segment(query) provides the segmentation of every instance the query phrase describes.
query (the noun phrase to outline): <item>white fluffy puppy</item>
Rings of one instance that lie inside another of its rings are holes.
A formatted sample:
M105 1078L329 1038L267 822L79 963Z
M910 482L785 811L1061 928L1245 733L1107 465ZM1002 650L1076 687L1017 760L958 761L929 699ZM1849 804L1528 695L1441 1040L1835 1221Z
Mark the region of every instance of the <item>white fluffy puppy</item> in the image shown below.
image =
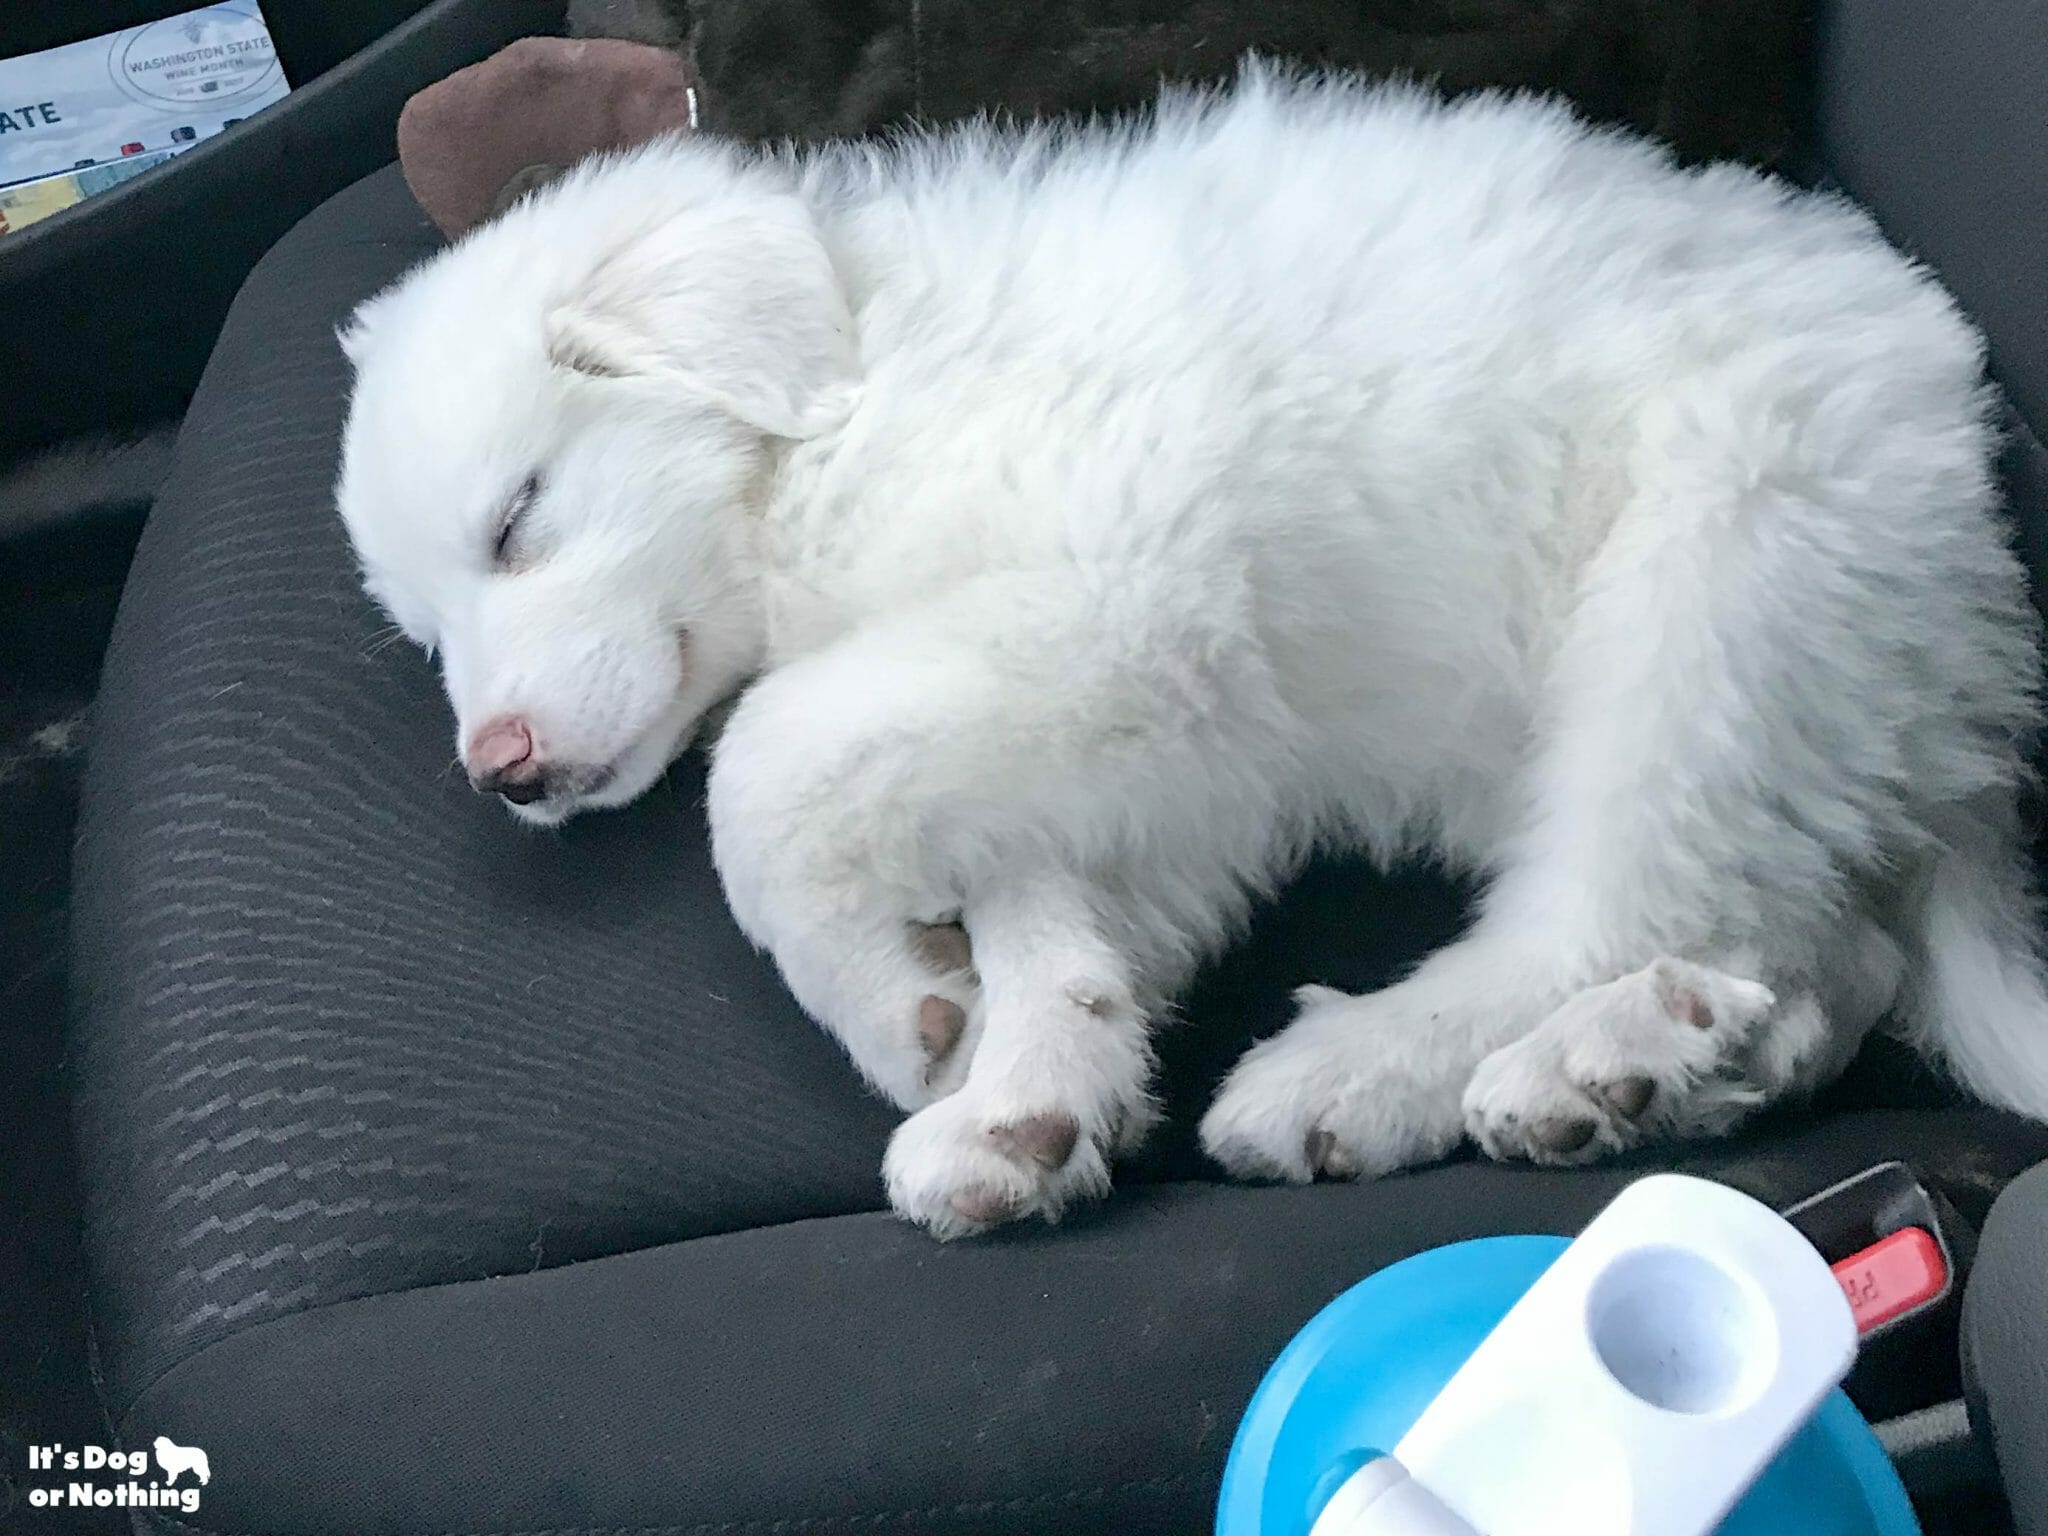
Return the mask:
M1223 96L1172 95L1144 126L1057 132L973 128L898 144L767 155L691 138L588 164L368 302L342 338L358 372L338 496L371 593L442 665L470 775L535 823L629 800L655 781L711 704L753 679L716 748L709 812L732 910L870 1082L909 1111L885 1166L896 1209L946 1236L1102 1193L1111 1158L1150 1118L1148 1032L1194 965L1315 845L1433 855L1489 880L1469 935L1374 996L1304 990L1298 1022L1245 1056L1203 1122L1209 1151L1245 1176L1371 1175L1440 1155L1468 1134L1492 1154L1571 1162L1654 1137L1708 1134L1831 1075L1889 1010L1989 1099L2048 1113L2048 1011L2014 806L2035 709L2036 624L1995 506L1978 339L1947 297L1851 207L1735 168L1686 173L1650 144L1586 127L1558 104L1491 96L1462 102L1252 69Z

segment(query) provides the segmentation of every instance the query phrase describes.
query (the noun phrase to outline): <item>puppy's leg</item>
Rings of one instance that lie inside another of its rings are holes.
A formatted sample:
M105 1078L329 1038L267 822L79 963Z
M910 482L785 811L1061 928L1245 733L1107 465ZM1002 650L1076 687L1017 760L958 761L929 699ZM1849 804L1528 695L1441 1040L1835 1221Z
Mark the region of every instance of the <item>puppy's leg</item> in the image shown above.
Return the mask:
M1653 1141L1725 1135L1757 1110L1810 1092L1834 1078L1894 1002L1904 967L1899 946L1874 923L1857 918L1817 973L1781 982L1779 992L1728 971L1664 957L1623 978L1581 991L1522 1038L1501 1048L1480 1064L1463 1097L1467 1131L1488 1155L1551 1164L1577 1164Z
M982 985L983 1029L960 1090L911 1116L893 1137L884 1166L892 1207L943 1237L958 1236L1022 1216L1056 1219L1068 1203L1107 1192L1112 1152L1141 1138L1154 1114L1147 1090L1153 1067L1146 1016L1125 959L1104 938L1095 908L1096 895L1070 875L1016 870L970 900L966 913Z
M1299 1012L1289 1028L1247 1051L1226 1080L1200 1126L1205 1150L1242 1178L1372 1177L1447 1154L1464 1135L1461 1095L1475 1065L1493 1049L1522 1033L1586 981L1585 958L1520 945L1515 934L1489 930L1483 922L1473 934L1435 954L1407 980L1362 998L1314 985L1297 993Z
M750 938L770 952L799 1004L836 1037L866 1081L903 1109L920 1108L954 1089L964 1077L979 1025L979 985L957 893L903 852L899 806L877 804L863 817L863 766L875 766L860 734L821 719L815 739L791 728L780 705L796 691L770 679L743 699L716 748L710 798L714 854L732 911Z
M1810 462L1815 439L1772 427L1765 382L1705 379L1691 398L1647 423L1630 471L1636 490L1586 566L1536 694L1531 763L1511 792L1523 807L1518 830L1489 860L1498 871L1472 933L1395 986L1365 999L1308 989L1296 1024L1248 1054L1225 1083L1203 1126L1206 1145L1232 1171L1265 1176L1378 1173L1446 1153L1466 1132L1465 1089L1480 1061L1529 1032L1579 992L1628 976L1660 957L1753 956L1739 976L1764 981L1794 1006L1797 977L1817 975L1859 884L1911 839L1909 767L1940 759L1939 721L1956 706L1934 696L1911 651L1870 621L1905 575L1869 527L1910 533L1929 522L1912 508L1864 506L1874 481L1833 481L1833 462ZM1839 1023L1824 1010L1804 1015L1818 1030L1861 1034L1859 1014ZM1754 438L1727 435L1731 413L1756 403Z
M984 577L767 674L739 703L719 742L709 788L714 853L733 913L751 937L772 953L800 1004L841 1040L867 1077L907 1109L930 1104L964 1079L989 1012L972 970L932 965L929 925L938 924L947 952L964 959L963 917L980 973L994 963L1006 981L1012 1050L1028 1014L1060 1036L1074 988L1097 987L1104 999L1156 1001L1226 929L1280 845L1278 772L1289 751L1255 654L1207 631L1219 606L1213 579L1178 600L1169 574L1111 572L1096 586L1079 572ZM1096 1093L1087 1134L1107 1133L1111 1111L1143 1091L1120 1079ZM1074 959L1046 968L1012 930L1055 935ZM1076 1037L1082 1044L1131 1034L1135 1002L1112 1001L1115 1030ZM1066 878L1115 895L1091 922ZM1021 1067L997 1072L1013 1088Z

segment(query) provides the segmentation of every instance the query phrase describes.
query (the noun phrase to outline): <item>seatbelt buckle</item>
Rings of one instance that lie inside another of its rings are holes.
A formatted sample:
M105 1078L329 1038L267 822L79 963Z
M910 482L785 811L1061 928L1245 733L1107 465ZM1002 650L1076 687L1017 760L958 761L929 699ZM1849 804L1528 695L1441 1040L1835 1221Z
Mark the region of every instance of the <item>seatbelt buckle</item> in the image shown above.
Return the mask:
M1958 1347L1961 1293L1974 1248L1974 1235L1955 1209L1903 1162L1891 1161L1870 1168L1780 1212L1827 1260L1850 1305L1860 1336L1859 1358L1846 1386L1852 1399L1873 1419L1889 1417L1956 1396L1960 1390Z
M1915 1315L1948 1298L1952 1282L1946 1255L1935 1235L1916 1224L1893 1232L1831 1267L1850 1304L1860 1334L1867 1337Z

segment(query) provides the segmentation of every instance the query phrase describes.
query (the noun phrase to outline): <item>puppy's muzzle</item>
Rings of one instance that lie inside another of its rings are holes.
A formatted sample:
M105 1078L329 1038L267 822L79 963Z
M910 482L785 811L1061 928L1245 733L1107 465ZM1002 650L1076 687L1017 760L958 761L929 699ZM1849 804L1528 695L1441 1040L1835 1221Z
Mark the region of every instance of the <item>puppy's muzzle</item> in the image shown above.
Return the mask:
M474 790L497 795L513 805L526 806L553 799L587 796L603 788L614 777L612 768L549 761L529 724L518 716L500 716L486 723L472 738L464 754L464 764Z

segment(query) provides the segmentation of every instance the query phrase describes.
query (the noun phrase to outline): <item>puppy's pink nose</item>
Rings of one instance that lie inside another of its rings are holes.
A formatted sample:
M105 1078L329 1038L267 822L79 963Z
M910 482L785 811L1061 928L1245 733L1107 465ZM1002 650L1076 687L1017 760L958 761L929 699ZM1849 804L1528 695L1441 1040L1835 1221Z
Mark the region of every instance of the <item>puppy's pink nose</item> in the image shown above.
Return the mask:
M539 765L535 760L533 736L528 725L517 716L499 716L487 722L470 740L465 755L465 766L472 782L479 790L496 791L509 784L537 778Z

